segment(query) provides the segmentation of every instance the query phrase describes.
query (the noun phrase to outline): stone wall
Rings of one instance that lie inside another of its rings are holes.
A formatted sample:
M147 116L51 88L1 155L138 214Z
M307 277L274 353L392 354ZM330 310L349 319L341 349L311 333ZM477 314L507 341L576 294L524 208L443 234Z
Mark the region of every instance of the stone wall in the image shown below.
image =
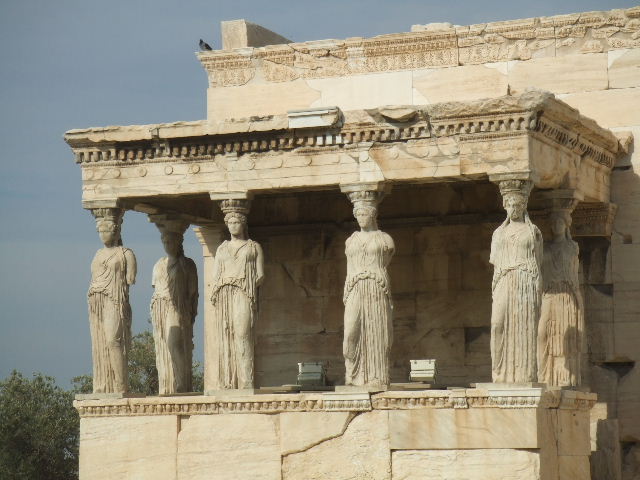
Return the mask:
M479 381L490 381L489 327L490 323L492 269L488 263L491 234L496 225L495 218L501 218L497 187L491 184L474 182L466 184L436 184L396 188L383 201L380 208L380 225L395 241L396 253L389 267L394 304L394 343L392 351L392 382L408 382L409 360L417 358L437 358L439 382L456 385ZM328 361L328 380L336 384L344 383L344 362L342 354L343 324L343 287L346 276L345 240L356 228L348 198L339 192L318 192L258 197L254 201L249 221L252 237L264 246L267 279L260 293L260 316L257 325L256 374L258 385L277 385L295 382L298 361Z
M510 388L506 390L460 389L455 391L387 392L376 395L325 393L261 395L221 397L197 396L89 400L75 401L81 417L80 436L80 480L152 479L156 480L243 479L286 480L392 480L426 478L437 480L453 479L589 480L589 410L595 399L594 394Z

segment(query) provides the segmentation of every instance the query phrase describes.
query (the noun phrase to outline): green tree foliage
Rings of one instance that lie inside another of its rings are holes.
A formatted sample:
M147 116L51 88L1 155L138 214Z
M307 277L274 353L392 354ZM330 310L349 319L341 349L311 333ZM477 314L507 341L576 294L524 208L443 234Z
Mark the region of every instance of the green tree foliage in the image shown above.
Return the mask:
M79 418L72 405L74 393L65 391L55 385L55 379L35 373L31 379L25 377L17 371L13 371L10 376L0 382L0 478L16 480L64 480L77 478L78 460Z
M136 335L132 339L131 350L128 357L129 373L129 388L132 393L140 393L148 396L158 394L158 377L155 360L154 340L151 331L145 331ZM74 386L74 391L78 393L92 393L92 379L91 375L82 375L71 379ZM193 367L193 391L203 391L203 374L201 366L198 362L194 362Z

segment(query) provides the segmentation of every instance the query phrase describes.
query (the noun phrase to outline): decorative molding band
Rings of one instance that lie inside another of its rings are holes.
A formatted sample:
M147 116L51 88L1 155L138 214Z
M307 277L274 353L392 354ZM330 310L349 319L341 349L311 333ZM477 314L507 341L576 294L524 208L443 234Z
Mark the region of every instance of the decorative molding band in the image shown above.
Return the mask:
M347 411L354 412L375 410L397 410L435 408L443 409L472 408L555 408L579 410L588 410L596 403L596 395L581 392L553 390L540 392L520 392L512 394L502 393L498 394L472 389L464 391L444 391L440 390L417 392L385 392L378 394L339 395L333 394L292 394L266 395L260 395L222 398L192 397L160 397L134 398L123 400L78 400L73 403L81 417L172 415L241 414L245 413L274 414L285 412Z
M338 77L347 75L496 62L589 53L598 53L621 48L637 48L640 44L640 6L629 9L581 13L506 21L433 30L427 25L414 25L411 32L385 35L369 38L352 38L344 40L325 40L222 51L199 52L197 56L208 73L211 88L243 85L251 81L259 69L266 82L283 82L295 80Z
M617 209L617 205L610 203L580 203L572 214L573 221L572 226L572 236L601 236L610 237L612 233L615 216Z
M544 113L527 110L506 113L460 116L445 118L428 118L428 108L420 113L425 119L405 124L395 123L347 124L341 128L311 129L307 131L296 129L267 132L256 132L167 139L161 142L149 140L102 144L72 144L76 162L84 166L120 166L175 162L202 162L211 161L216 157L283 151L297 151L305 155L374 143L406 143L412 140L431 138L455 137L459 142L495 141L505 137L533 135L551 144L568 149L609 169L613 167L618 145L603 141L607 146L616 150L609 151L582 135L567 129L545 117Z

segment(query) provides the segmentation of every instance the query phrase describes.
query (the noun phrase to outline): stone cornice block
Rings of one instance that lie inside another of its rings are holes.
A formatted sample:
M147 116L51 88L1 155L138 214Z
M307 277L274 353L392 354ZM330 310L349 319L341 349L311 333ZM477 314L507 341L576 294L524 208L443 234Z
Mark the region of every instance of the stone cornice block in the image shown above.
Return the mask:
M447 24L415 25L411 32L382 35L370 38L355 37L342 40L333 39L294 43L283 40L284 44L252 48L198 52L196 55L209 75L210 87L241 86L260 78L272 83L287 82L299 79L329 78L360 74L507 61L607 51L617 49L639 47L640 26L637 22L639 7L634 8L512 20L465 26L451 26Z
M401 116L392 121L379 112L394 110L390 107L344 112L343 124L288 128L288 116L248 122L220 122L214 126L201 122L189 126L189 136L180 136L186 127L180 122L175 124L71 130L65 137L82 169L84 201L88 208L96 202L136 204L153 203L147 197L157 195L209 195L214 200L249 197L251 193L292 189L325 189L364 183L389 184L432 181L440 179L529 178L540 189L570 188L578 190L587 202L609 202L608 177L617 157L624 154L617 137L548 92L530 91L518 95L463 102L451 102L415 107L416 116L400 121L405 107L398 108ZM299 111L306 120L329 114L329 109ZM167 136L150 136L151 130ZM272 129L276 123L284 128Z
M320 108L293 110L286 113L289 120L288 125L289 129L336 127L340 126L342 122L342 113L338 107L322 107Z

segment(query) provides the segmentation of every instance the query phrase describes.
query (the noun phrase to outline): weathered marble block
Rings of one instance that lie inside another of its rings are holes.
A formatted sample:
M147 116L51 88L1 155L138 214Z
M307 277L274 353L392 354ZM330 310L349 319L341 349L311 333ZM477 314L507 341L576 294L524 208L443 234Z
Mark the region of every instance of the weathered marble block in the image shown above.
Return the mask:
M473 389L406 391L389 391L377 394L353 393L266 394L261 395L156 397L75 401L81 417L81 479L164 479L195 480L202 479L345 480L349 479L390 480L423 478L424 471L437 480L460 478L477 480L489 478L539 480L588 479L590 446L589 429L589 410L595 401L595 394L539 388L488 388Z

